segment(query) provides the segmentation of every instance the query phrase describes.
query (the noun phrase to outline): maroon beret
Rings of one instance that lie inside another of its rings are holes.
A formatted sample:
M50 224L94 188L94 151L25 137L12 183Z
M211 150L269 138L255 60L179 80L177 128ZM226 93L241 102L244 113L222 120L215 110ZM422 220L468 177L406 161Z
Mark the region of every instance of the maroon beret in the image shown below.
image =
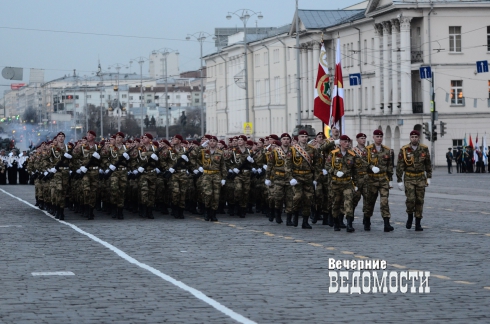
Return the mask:
M86 133L93 135L95 138L96 134L95 131L91 130L90 130Z
M362 133L358 133L356 136L356 138L361 138L362 137L367 138L366 134Z
M188 144L190 143L186 140L184 140L183 139L182 144Z
M116 134L114 134L109 137L112 139L116 139Z
M384 135L382 131L378 129L377 129L373 131L373 135L379 135L383 136Z
M152 144L157 147L159 146L159 145L158 141L153 141Z
M281 136L281 138L287 137L287 138L291 139L291 136L287 133L283 133Z
M60 135L62 135L66 137L65 133L60 131L56 136L56 137Z
M171 146L170 142L168 140L164 139L161 141L167 145L167 146Z
M197 140L193 140L192 143L193 144L197 145L198 147L200 145L198 141Z
M263 143L265 142L265 139L263 138L259 138L258 142L259 141Z
M85 136L81 138L83 139L81 140L87 140L87 137Z
M340 138L340 140L345 140L350 141L351 139L346 135L341 135Z
M281 142L277 140L273 142L275 143L274 144L277 146L281 146Z
M298 141L298 136L294 136L293 139L296 141Z
M247 145L252 146L254 145L254 142L250 140L247 140L246 143Z
M180 140L181 141L183 141L183 137L179 134L177 134L173 137Z
M244 135L240 135L240 137L239 135L237 139L244 139L242 140L247 141L247 137Z
M318 132L316 136L322 135L323 137L324 138L325 138L325 134L323 132L319 132L319 134Z
M135 138L134 141L135 142L140 143L140 139L139 138Z
M220 140L219 143L223 145L227 145L226 144L224 140Z
M144 133L143 136L146 136L148 139L153 140L153 135L149 133Z
M298 135L308 135L307 131L303 130L299 131Z
M276 135L275 134L271 134L269 137L269 140L271 138L275 140L279 140L279 137Z
M218 138L215 136L211 136L210 140L211 139L218 141Z
M413 130L410 132L410 136L413 135L421 136L420 135L420 134L417 130Z
M206 134L203 136L208 139L208 140L212 138L212 135Z
M123 138L125 137L125 134L122 132L118 132L114 135L119 136Z

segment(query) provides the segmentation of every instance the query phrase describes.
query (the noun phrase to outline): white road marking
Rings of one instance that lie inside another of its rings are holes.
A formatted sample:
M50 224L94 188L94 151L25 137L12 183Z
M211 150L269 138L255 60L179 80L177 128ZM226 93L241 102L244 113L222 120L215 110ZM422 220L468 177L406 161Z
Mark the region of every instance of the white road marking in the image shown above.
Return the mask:
M154 268L135 259L111 244L100 239L94 235L84 231L73 224L58 220L48 213L40 210L35 206L24 200L0 188L1 191L10 196L33 208L42 212L46 215L58 222L66 225L96 242L111 250L119 256L129 262L152 273L166 281L188 292L197 298L238 322L248 324L255 324L257 323L237 313L204 294L200 291L187 285L186 284L171 277Z
M15 227L23 227L20 225L0 225L0 228Z
M55 272L32 272L32 275L35 276L51 276L55 275L60 276L70 276L75 275L73 272L69 271L57 271Z

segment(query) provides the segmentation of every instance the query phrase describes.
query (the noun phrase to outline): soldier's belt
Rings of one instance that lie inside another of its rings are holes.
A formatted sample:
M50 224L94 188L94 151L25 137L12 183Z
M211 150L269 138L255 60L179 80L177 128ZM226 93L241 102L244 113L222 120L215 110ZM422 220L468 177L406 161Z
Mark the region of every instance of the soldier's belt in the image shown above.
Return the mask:
M285 176L285 172L277 171L275 171L275 174L279 176Z
M293 173L298 174L308 174L312 172L309 170L304 171L300 170L293 170Z
M204 170L204 174L216 174L220 172L219 170Z
M69 170L69 167L59 167L59 170Z
M117 170L123 171L127 169L126 167L118 167Z
M242 170L243 173L246 173L252 171L250 170Z
M424 174L424 172L417 173L405 172L405 175L412 177L416 177L423 176Z
M363 175L367 174L367 172L358 172L358 175Z
M386 176L386 173L382 173L374 174L375 173L371 174L372 173L368 174L369 176L374 177L382 177Z
M346 178L341 178L334 176L333 175L332 180L340 182L350 181L351 179L350 177Z
M181 170L175 170L175 172L184 173L188 171L184 169L183 169Z
M97 170L100 168L97 166L93 167L89 167L88 169L93 170Z

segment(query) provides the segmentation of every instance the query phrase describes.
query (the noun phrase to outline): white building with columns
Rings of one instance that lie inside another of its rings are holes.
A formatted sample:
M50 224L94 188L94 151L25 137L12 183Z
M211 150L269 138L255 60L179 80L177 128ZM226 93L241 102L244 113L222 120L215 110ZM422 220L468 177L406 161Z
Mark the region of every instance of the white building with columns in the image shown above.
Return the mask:
M248 65L249 121L253 123L255 138L273 133L292 132L298 122L297 83L299 78L301 99L300 113L302 125L311 125L319 132L323 126L313 115L313 97L320 51L319 42L323 33L329 68L333 81L336 39L340 38L342 61L346 123L346 133L352 137L359 132L367 133L370 140L373 129L381 128L385 134L385 143L396 151L408 142L409 132L414 129L422 130L422 125L431 121L431 79L420 79L419 68L429 66L434 74L435 106L438 113L437 131L440 131L440 121L447 123L447 134L441 137L439 133L435 146L436 165L444 165L446 148L461 146L464 138L479 136L479 143L489 124L490 73L478 73L476 62L490 59L490 1L370 0L342 10L298 10L300 45L300 70L298 79L296 63L296 15L288 28L279 28L256 39L246 39ZM218 52L205 56L208 73L206 89L207 132L227 136L241 133L245 118L244 39L233 34L234 43L230 42ZM361 86L349 86L349 74L361 73ZM422 141L429 144L422 134Z

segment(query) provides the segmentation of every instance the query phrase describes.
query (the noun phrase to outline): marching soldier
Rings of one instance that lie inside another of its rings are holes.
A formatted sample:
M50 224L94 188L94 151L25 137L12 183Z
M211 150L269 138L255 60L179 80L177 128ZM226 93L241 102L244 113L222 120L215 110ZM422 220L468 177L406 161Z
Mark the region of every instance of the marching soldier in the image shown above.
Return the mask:
M142 209L142 216L150 219L154 219L152 211L155 202L156 186L156 172L157 166L156 164L159 159L155 152L155 148L152 143L153 137L151 133L145 133L141 140L141 144L142 144L132 156L136 158L138 162L137 168L138 174L138 189L140 196L140 201Z
M367 178L367 151L365 145L367 136L363 133L356 134L357 145L353 149L357 156L357 166L358 184L358 190L354 194L354 200L353 205L354 211L357 206L362 196L363 199L363 215L365 215L367 203L367 184L366 186ZM365 224L366 216L364 216L363 221L364 226L364 230L369 231L371 226Z
M65 139L65 135L63 132L59 132L56 137L57 141L57 145L52 147L50 153L55 165L50 172L54 173L53 180L52 202L56 209L56 213L55 218L62 220L64 220L64 210L66 206L66 195L68 194L69 186L69 162L72 158L72 155L68 153L73 148L64 143Z
M239 135L237 142L237 148L233 150L232 155L233 155L232 159L235 164L235 166L232 171L237 175L234 180L235 186L235 203L238 207L238 215L241 219L245 217L248 200L250 191L252 162L254 164L253 152L249 149L246 146L247 139L245 135Z
M371 223L370 220L373 214L376 201L379 193L380 199L380 205L381 215L384 221L384 231L389 232L395 230L390 224L390 218L391 216L388 203L389 191L392 187L393 168L390 155L390 148L386 146L382 145L383 137L383 132L378 129L373 132L373 137L374 143L366 147L367 152L368 174L367 183L366 181L367 188L366 211L363 223L364 223L365 230L369 231Z
M348 149L350 144L350 138L346 135L342 135L340 138L340 148L332 150L325 163L331 164L330 172L332 176L331 189L333 200L332 212L334 219L334 231L340 231L341 211L341 205L343 201L345 215L347 222L346 228L347 232L355 232L352 223L354 219L353 194L358 191L357 165L357 161L356 153Z
M423 210L425 190L430 184L432 173L430 154L428 147L419 142L420 133L414 129L410 134L410 143L401 148L398 157L398 162L396 170L397 180L398 186L401 191L405 190L406 199L406 203L408 218L406 224L406 229L411 229L415 211L416 224L415 231L423 231L421 224Z
M127 173L128 167L127 162L130 158L126 147L123 143L123 141L125 134L121 132L117 132L115 135L115 145L109 148L109 178L110 188L109 192L110 196L110 202L116 209L116 215L117 219L124 219L123 212L125 195L127 183Z
M0 185L4 185L6 184L7 174L7 161L8 157L7 157L4 149L3 148L0 152L0 168L4 168L3 169L4 172L0 173Z

